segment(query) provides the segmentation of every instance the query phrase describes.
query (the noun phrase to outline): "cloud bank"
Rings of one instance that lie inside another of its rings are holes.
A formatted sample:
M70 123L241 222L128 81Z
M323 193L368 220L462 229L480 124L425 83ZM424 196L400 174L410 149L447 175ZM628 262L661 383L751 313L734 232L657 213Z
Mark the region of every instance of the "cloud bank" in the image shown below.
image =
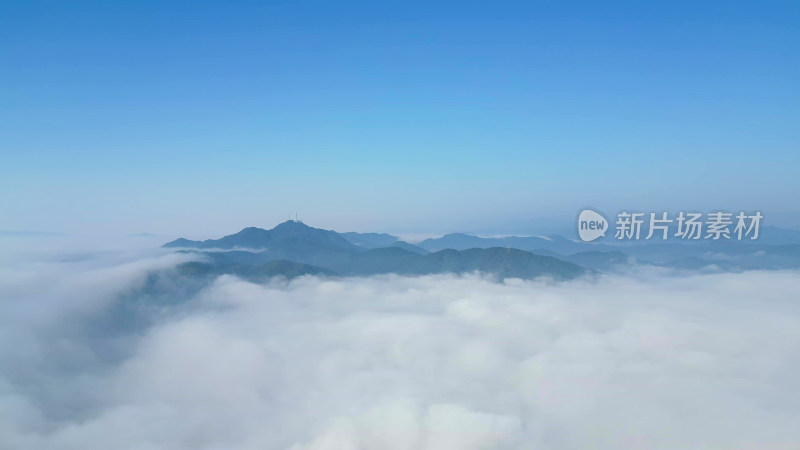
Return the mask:
M356 449L546 449L693 448L790 449L800 443L800 275L796 272L754 272L676 277L653 275L558 283L512 280L500 283L477 276L376 277L341 279L302 278L259 285L224 275L209 286L190 289L147 274L167 272L186 257L168 254L114 253L82 258L3 261L0 273L0 449L284 449L301 450Z

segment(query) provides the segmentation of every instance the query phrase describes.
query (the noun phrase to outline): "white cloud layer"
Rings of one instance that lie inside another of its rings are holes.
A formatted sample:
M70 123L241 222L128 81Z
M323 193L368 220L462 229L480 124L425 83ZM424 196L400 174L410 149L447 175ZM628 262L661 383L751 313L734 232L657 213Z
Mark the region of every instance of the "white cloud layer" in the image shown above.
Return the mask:
M133 259L107 255L86 260L4 263L0 275L0 449L282 449L303 450L388 449L603 449L644 448L795 449L800 441L800 277L797 272L754 272L683 277L643 276L557 284L512 280L500 283L474 276L379 277L333 280L309 278L258 286L226 275L184 302L146 306L147 324L108 329L116 303L135 295L149 271L172 266L182 258L175 255L152 255Z

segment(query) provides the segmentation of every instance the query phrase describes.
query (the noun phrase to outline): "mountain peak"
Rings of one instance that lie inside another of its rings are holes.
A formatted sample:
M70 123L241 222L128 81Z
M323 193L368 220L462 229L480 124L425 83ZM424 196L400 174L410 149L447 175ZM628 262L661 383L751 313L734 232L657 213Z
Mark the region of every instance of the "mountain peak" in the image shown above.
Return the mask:
M311 248L324 249L333 249L352 252L358 250L358 248L334 232L311 227L299 221L291 220L279 224L270 230L254 227L246 227L237 233L217 239L211 239L200 242L181 239L165 244L166 247L219 248L224 249L274 249L300 245Z
M273 230L282 229L306 229L313 228L298 220L288 220L281 223L274 227Z
M244 234L249 234L267 232L265 229L257 227L245 227L237 233L235 234L246 233Z

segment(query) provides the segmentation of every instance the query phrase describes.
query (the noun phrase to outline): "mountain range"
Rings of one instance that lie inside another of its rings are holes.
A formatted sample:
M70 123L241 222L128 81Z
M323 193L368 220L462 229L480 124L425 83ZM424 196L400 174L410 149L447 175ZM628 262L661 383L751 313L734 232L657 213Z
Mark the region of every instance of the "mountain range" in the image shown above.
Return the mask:
M179 238L163 246L198 255L199 261L183 265L180 271L184 276L209 277L227 273L258 281L278 275L293 277L302 275L353 276L388 274L421 275L425 274L481 272L500 277L532 278L544 276L559 280L571 279L593 273L625 270L638 263L686 271L738 271L752 269L791 269L800 267L800 232L765 227L765 243L740 241L710 242L653 241L633 244L577 242L558 235L522 237L483 237L460 233L454 233L412 244L386 233L337 232L308 226L302 222L289 220L271 229L251 227L221 238L198 241Z
M237 233L217 239L194 241L181 238L163 245L169 248L178 248L183 252L198 254L202 261L184 264L180 273L193 276L212 276L228 273L252 279L261 279L273 275L295 276L309 274L352 276L382 274L422 275L427 274L481 272L504 278L508 277L531 278L546 276L558 280L571 279L594 272L590 269L547 255L536 254L519 249L506 247L458 249L445 249L432 252L389 235L372 233L343 233L311 227L299 221L287 221L270 230L248 227Z

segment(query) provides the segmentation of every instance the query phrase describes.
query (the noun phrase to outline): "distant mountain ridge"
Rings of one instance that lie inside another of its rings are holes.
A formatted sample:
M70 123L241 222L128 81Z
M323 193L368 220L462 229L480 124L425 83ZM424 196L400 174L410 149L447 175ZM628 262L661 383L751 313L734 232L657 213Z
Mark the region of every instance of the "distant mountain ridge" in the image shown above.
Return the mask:
M550 256L537 255L523 250L508 248L476 248L460 250L448 249L433 252L402 241L392 235L372 233L337 233L333 231L314 228L297 221L287 221L270 230L252 227L245 228L237 233L220 238L197 241L180 238L163 245L168 248L180 248L182 252L196 253L205 261L183 264L181 273L197 276L210 276L228 273L250 278L261 278L274 275L297 276L304 274L339 275L369 275L389 273L416 275L443 273L464 273L477 271L495 275L502 278L509 277L533 278L545 275L559 280L570 279L593 272L573 263ZM359 246L344 238L344 234L365 246ZM366 248L381 243L389 245L383 247Z
M389 247L369 251L354 256L344 268L344 274L370 275L384 273L394 273L406 275L417 275L441 273L460 273L479 272L495 275L500 278L523 278L528 279L547 275L557 280L567 280L592 273L592 271L572 263L548 256L537 255L517 249L501 248L457 250L448 249L426 254L415 253L399 247Z
M398 237L385 233L367 233L345 232L343 233L339 233L343 238L355 245L366 248L376 248L387 247L399 241Z
M207 277L216 276L224 274L232 274L251 281L257 282L261 282L275 276L283 276L289 278L293 278L305 275L336 275L335 272L309 265L282 260L277 260L268 263L256 265L254 264L232 264L222 265L199 262L190 262L182 264L178 268L181 274L193 277Z
M522 250L503 248L456 250L449 249L433 253L419 254L394 245L362 252L333 255L299 255L288 261L283 254L277 255L267 252L232 251L228 252L203 252L206 261L187 263L181 267L191 268L184 271L206 275L230 273L242 276L261 275L268 273L275 275L296 276L307 274L354 276L385 274L415 275L480 272L494 275L500 278L531 278L547 276L557 280L566 280L589 274L593 271L570 262L547 256L537 255ZM280 273L275 264L279 261L289 273Z
M284 246L288 242L300 242L322 248L353 252L360 251L358 247L344 238L337 232L310 227L301 222L291 220L282 223L270 230L248 226L237 233L218 239L211 239L203 241L193 241L180 238L163 245L164 247L232 249L238 248L261 249L267 249Z
M535 236L483 237L460 233L451 233L438 238L427 239L417 244L420 247L433 252L445 249L465 250L473 248L509 247L529 251L545 250L565 254L589 250L588 245L592 245L591 249L598 249L611 250L604 244L587 244L574 241L558 235L544 237Z
M555 235L543 237L484 237L455 233L423 241L415 246L387 233L343 233L311 227L298 221L286 221L269 230L251 227L221 238L196 241L179 238L163 246L200 254L210 265L205 274L231 273L249 277L273 275L296 276L304 274L335 275L367 275L383 273L416 274L481 271L503 277L523 277L550 276L557 279L568 279L587 273L624 271L641 264L686 270L713 270L734 271L756 269L800 269L800 245L792 243L798 238L798 232L765 227L765 242L705 241L686 243L674 240L627 243L584 243Z

